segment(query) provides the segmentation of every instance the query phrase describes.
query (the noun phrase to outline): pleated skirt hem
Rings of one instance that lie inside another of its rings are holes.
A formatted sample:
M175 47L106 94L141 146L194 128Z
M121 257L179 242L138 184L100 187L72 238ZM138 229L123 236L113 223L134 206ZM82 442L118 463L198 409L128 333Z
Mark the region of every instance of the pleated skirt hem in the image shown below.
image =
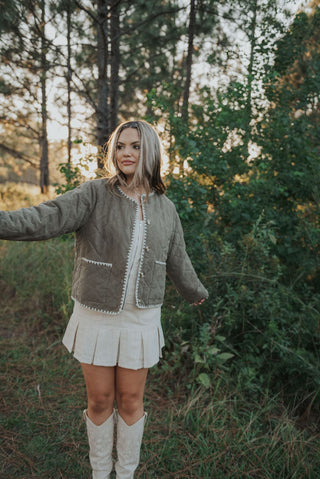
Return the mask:
M62 342L67 349L79 362L101 366L119 366L125 368L137 370L143 368L149 368L155 365L162 356L162 348L164 345L164 339L160 321L159 324L154 324L137 327L117 327L117 319L113 318L111 325L109 321L85 319L73 314L70 319L65 332Z

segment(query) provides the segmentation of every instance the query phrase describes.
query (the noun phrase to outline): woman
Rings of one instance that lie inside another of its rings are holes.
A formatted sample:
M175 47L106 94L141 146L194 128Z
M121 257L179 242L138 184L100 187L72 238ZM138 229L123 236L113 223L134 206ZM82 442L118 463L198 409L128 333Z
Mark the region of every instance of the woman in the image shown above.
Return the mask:
M164 195L165 188L160 175L161 153L159 138L152 126L144 121L124 122L113 132L108 145L107 162L115 168L115 174L110 178L89 181L72 191L36 207L26 208L13 212L0 212L0 238L15 240L42 240L75 231L75 262L72 287L74 309L62 342L81 364L86 385L88 405L84 413L90 449L89 455L94 479L108 479L112 468L112 450L115 424L117 429L117 460L115 466L117 479L132 479L139 462L140 449L146 415L143 406L143 397L148 368L157 363L164 343L160 319L160 314L165 288L165 278L167 273L183 297L192 304L201 304L209 295L196 275L186 251L181 224L173 203ZM113 409L116 401L117 411Z

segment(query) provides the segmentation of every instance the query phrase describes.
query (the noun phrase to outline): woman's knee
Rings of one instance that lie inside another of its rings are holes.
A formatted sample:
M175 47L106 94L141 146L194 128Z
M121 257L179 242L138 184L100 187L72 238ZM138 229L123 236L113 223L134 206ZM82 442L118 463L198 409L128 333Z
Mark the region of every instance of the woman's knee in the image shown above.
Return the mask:
M99 414L105 411L113 408L114 399L114 394L110 392L96 392L89 395L88 396L88 405L91 410L96 414Z
M122 391L117 393L117 397L116 399L118 408L126 414L131 415L136 413L139 409L143 408L143 397L138 393Z

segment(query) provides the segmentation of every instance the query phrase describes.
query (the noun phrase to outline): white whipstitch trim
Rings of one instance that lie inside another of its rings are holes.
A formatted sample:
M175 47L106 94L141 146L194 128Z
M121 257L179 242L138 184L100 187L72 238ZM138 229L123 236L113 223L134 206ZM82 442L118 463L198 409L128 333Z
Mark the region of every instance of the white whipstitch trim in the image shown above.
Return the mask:
M161 307L163 303L161 303L153 305L142 305L141 303L137 303L137 307L140 309L148 309Z
M140 277L141 270L143 262L146 242L146 221L145 202L144 200L147 195L143 194L141 196L141 205L143 214L144 226L143 224L144 232L142 251L138 273L135 292L136 296L136 306L142 309L145 309L157 307L161 307L163 303L155 305L150 305L146 306L141 304L138 297L138 292ZM132 252L133 242L136 227L138 222L139 214L140 203L136 200L128 195L123 191L118 184L117 187L122 195L133 202L137 205L137 212L133 232L131 239L125 272L124 283L122 295L121 300L120 311L123 307L127 287L128 275L129 259ZM154 190L148 195L151 196L154 194Z
M135 298L136 296L136 305L141 307L139 302L138 293L140 277L141 269L143 264L145 248L146 244L147 224L146 219L145 205L143 201L141 203L142 207L143 217L144 222L143 225L143 242L141 255L140 260L136 285Z
M140 206L139 202L135 199L131 197L124 192L118 184L117 187L121 194L126 198L135 203L137 207L135 221L131 238L127 259L125 271L124 281L122 295L121 297L120 310L123 308L124 303L126 294L128 278L129 270L129 262L132 252L133 243L136 230L138 222L139 214L139 210Z
M124 192L118 184L117 187L123 196L137 204L139 204L139 202L135 199L131 197Z
M86 262L92 264L98 265L101 266L112 267L112 264L110 263L101 262L93 260L88 259L84 257L81 258L81 259Z
M139 204L139 202L135 199L132 197L131 197L124 192L118 184L117 187L122 195L128 199L134 202ZM146 196L146 195L144 192L141 196L141 203L143 203ZM156 192L152 191L149 193L149 197L154 195L155 193Z
M127 258L125 270L124 280L122 293L120 305L120 310L122 309L124 304L127 288L128 279L129 271L129 263L132 252L133 245L136 232L137 224L138 226L139 208L140 208L139 203L135 203L137 204L137 208L135 220L133 229L128 253Z
M80 306L86 309L97 312L116 316L120 314L122 312L121 309L121 308L117 311L111 311L105 310L98 308L91 307L86 305L78 300L72 296L71 295L71 298L73 301L77 301ZM161 304L151 305L138 305L136 306L140 308L138 309L150 309L154 308L161 307L163 303L159 303Z
M92 311L109 314L112 315L119 315L120 311L121 310L115 311L117 312L105 310L97 308L91 307L82 303L78 300L72 296L71 295L71 299L74 301L77 301L80 305L82 307Z

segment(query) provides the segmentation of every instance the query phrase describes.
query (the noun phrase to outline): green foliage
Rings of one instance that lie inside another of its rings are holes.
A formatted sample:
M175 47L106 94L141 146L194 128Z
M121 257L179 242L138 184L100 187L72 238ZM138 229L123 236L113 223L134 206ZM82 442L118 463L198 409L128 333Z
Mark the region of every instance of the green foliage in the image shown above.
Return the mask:
M226 371L230 371L230 366L225 364L236 355L233 354L224 350L226 346L226 337L218 334L214 334L212 330L214 326L209 323L204 323L200 328L199 337L194 339L192 346L192 352L194 367L192 372L195 377L197 382L206 388L212 387L213 385L212 379L215 379L220 374L222 370ZM212 378L212 373L214 370L214 377Z
M83 181L83 177L81 173L80 168L69 163L59 163L59 170L65 179L66 183L62 184L57 184L53 186L55 186L55 190L57 194L61 194L73 189L79 186Z
M248 393L262 394L265 388L284 392L288 398L296 394L301 397L320 393L319 318L320 295L314 293L311 287L305 284L303 289L283 284L283 268L277 256L273 252L275 237L273 227L261 218L250 233L243 236L236 246L226 242L216 233L202 230L201 236L206 257L201 264L201 277L209 289L210 299L199 308L191 310L180 304L174 312L175 324L167 326L167 321L171 320L172 310L164 313L164 324L171 353L168 362L174 370L184 367L188 372L188 382L190 386L196 381L207 387L214 385L218 377L225 379L226 372L236 383L239 389ZM189 251L192 257L197 254L199 248L195 230L193 228L194 247L189 241Z
M59 183L54 184L56 193L58 194L62 194L75 188L85 181L84 173L89 171L90 164L96 163L97 159L93 154L89 154L78 158L76 166L72 163L64 162L59 164L59 170L64 179L64 183ZM75 144L79 144L83 142L80 138L79 140L74 141Z
M16 31L19 23L21 14L19 10L21 10L21 6L17 0L13 0L10 2L2 2L1 4L2 14L0 18L0 31L2 35L6 33L10 33L14 27Z
M266 79L266 89L268 97L272 104L265 117L257 126L260 145L262 149L260 157L256 160L252 193L256 202L263 204L264 210L268 218L275 222L277 233L276 252L288 268L288 274L295 282L298 278L311 280L315 287L319 282L319 252L320 248L319 209L319 188L318 179L320 174L319 153L319 115L317 105L319 98L320 51L319 46L319 7L309 17L303 13L298 15L288 33L279 41L275 64L275 68Z

